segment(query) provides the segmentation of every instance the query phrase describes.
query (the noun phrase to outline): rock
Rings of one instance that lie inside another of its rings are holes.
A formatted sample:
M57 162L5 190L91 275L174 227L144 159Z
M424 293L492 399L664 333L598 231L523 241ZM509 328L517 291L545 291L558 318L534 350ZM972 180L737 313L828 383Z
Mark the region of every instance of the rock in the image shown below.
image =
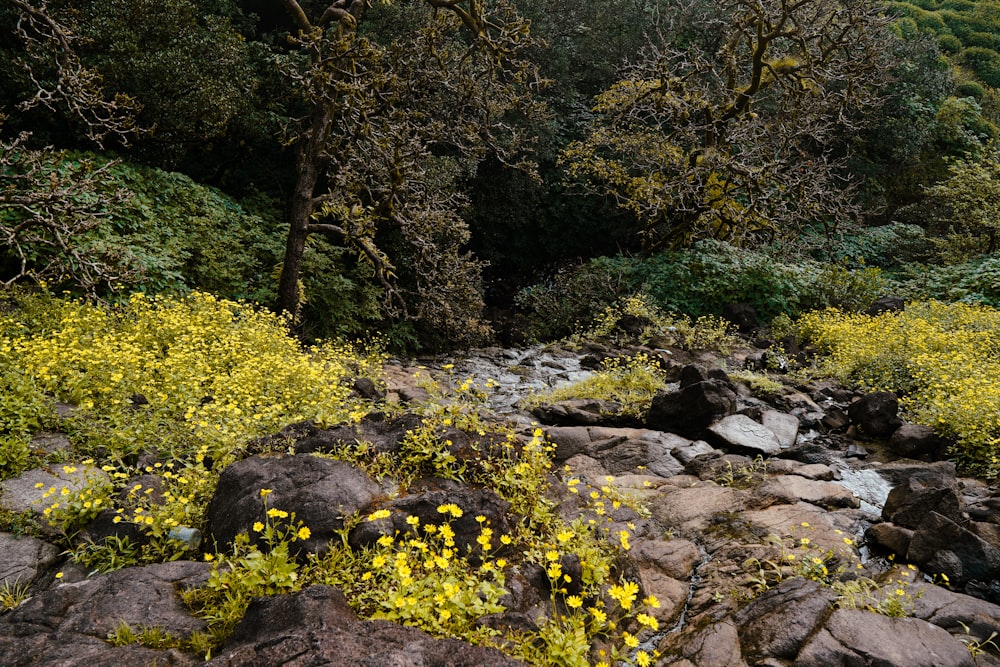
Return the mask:
M76 493L91 484L102 485L108 483L109 479L105 472L93 466L78 463L54 465L49 468L38 468L28 471L17 477L0 482L0 508L14 512L30 512L38 521L43 535L56 537L60 535L59 529L50 525L44 515L44 509L54 502L56 498L46 498L45 494L50 489L68 489L69 493Z
M212 667L254 667L260 665L341 665L400 667L516 667L522 664L494 649L478 647L453 639L436 640L422 631L383 621L360 621L350 608L341 592L329 586L315 585L293 594L258 598L252 602L245 616L217 657L206 663Z
M783 581L776 587L767 591L737 613L733 619L737 625L744 657L752 664L769 657L793 660L803 644L826 619L837 596L830 588L821 586L817 582L796 577Z
M973 662L965 645L940 628L924 621L912 618L892 618L874 613L850 609L838 609L833 612L822 629L809 639L794 661L795 667L830 667L834 665L851 665L879 667L973 667Z
M180 598L178 591L206 583L211 568L210 564L185 561L131 568L94 576L77 583L59 585L32 598L0 618L0 665L38 664L53 665L107 665L138 664L195 665L201 661L174 651L148 649L140 646L113 647L104 640L123 623L135 628L158 627L181 639L189 637L193 632L205 630L205 623L193 617Z
M306 422L290 425L277 434L257 439L248 444L248 449L251 453L274 452L286 452L292 447L297 454L315 453L332 453L344 448L353 448L364 442L380 453L391 453L398 452L407 432L419 427L421 423L420 416L408 412L394 418L387 418L383 413L374 413L367 416L357 424L343 425L328 429L319 428L313 422Z
M686 466L689 463L697 457L713 453L722 454L706 442L702 440L691 441L677 436L673 436L682 440L686 443L675 447L672 451L674 458Z
M898 416L899 405L897 397L892 392L874 392L865 395L852 403L848 409L848 415L852 423L858 426L863 434L873 437L889 437L902 423Z
M27 587L34 583L41 573L50 568L57 562L59 551L54 545L30 536L15 536L8 533L0 533L0 552L4 556L0 567L0 585L7 587Z
M773 410L767 410L763 412L761 419L762 425L774 434L782 448L788 448L794 446L797 440L799 431L800 424L798 419L790 414Z
M595 399L570 399L552 404L545 404L534 408L531 412L542 423L562 426L612 424L630 420L619 416L622 409L621 404L615 402Z
M795 475L783 475L772 477L763 482L757 490L755 495L762 498L770 497L780 503L789 504L801 501L825 508L860 508L860 500L842 486L833 482L811 480Z
M337 537L336 531L343 527L343 518L368 507L381 493L380 487L361 470L348 463L307 455L281 455L277 456L254 456L232 464L222 471L216 491L209 504L206 520L208 536L216 541L220 550L227 550L237 534L246 533L257 536L251 529L254 523L266 521L265 504L260 493L262 489L272 489L266 499L266 508L294 512L297 520L303 522L311 531L310 539L300 543L307 552L324 553L329 541Z
M481 549L476 541L480 536L485 525L493 529L493 549L498 548L500 535L511 535L516 517L511 514L510 504L489 490L456 485L456 488L412 494L393 499L387 503L381 501L363 508L361 512L365 516L377 509L386 509L391 513L388 518L372 521L362 520L350 533L349 540L352 547L363 548L372 545L383 535L406 534L412 533L413 529L407 522L407 517L417 517L422 525L451 523L456 547L462 554L479 553ZM463 512L458 518L438 512L438 506L456 504ZM486 517L483 523L478 522L476 517Z
M866 315L876 316L888 312L902 312L905 308L905 301L899 297L887 296L876 299L865 311Z
M973 581L988 581L1000 577L1000 548L986 542L972 532L937 512L931 512L914 532L906 556L907 560L918 565L927 572L946 575L953 585L961 586Z
M940 454L946 446L946 442L936 434L932 428L926 426L908 423L904 423L890 436L889 447L895 454L904 457L917 459L927 457L934 457Z
M743 660L737 630L731 621L721 621L712 624L693 634L669 635L660 645L659 649L665 656L678 656L672 662L669 657L659 663L672 667L747 667L747 663Z
M961 502L957 489L952 485L926 485L919 477L911 477L893 488L889 493L882 512L882 519L910 529L919 529L931 513L935 512L953 521L963 521ZM937 480L931 479L931 484L938 484Z
M73 450L72 444L67 435L63 433L53 432L41 432L32 436L30 444L31 449L41 451L50 454L60 451L69 452Z
M749 334L753 332L761 326L761 319L759 313L750 303L740 303L726 304L722 310L722 316L736 326L740 333Z
M660 391L653 398L645 419L646 424L650 429L672 432L691 439L699 438L709 425L721 418L735 413L737 408L737 399L735 391L725 382L713 379L693 383L673 392Z
M708 432L719 447L752 455L761 454L768 456L778 454L781 450L781 445L774 433L761 424L742 414L735 414L727 416L708 427Z
M914 531L888 522L871 525L866 532L865 537L868 542L902 558L906 557Z
M666 526L682 530L684 534L703 531L711 524L713 514L738 511L744 508L743 495L737 490L719 486L711 482L699 482L694 485L681 488L670 486L664 486L659 489L657 494L649 504L652 516Z
M549 427L545 433L556 446L555 459L561 461L582 454L597 460L610 474L617 475L633 472L644 471L665 477L677 474L683 470L683 465L670 454L676 447L690 442L676 435L641 429L619 429L603 427Z
M931 463L895 462L884 464L878 468L879 474L894 485L901 485L912 479L927 487L956 486L957 482L956 464L951 461L939 461Z
M824 413L820 421L821 425L828 431L839 431L847 427L850 423L850 418L846 413L838 408L832 408Z
M418 403L428 400L430 394L419 384L432 379L426 369L408 367L398 364L387 364L382 367L386 385L387 401L407 404Z
M1000 605L925 582L918 578L911 576L914 580L907 589L913 601L913 615L944 629L961 638L967 635L973 640L983 642L995 635L1000 637ZM916 573L904 572L901 576L912 575Z

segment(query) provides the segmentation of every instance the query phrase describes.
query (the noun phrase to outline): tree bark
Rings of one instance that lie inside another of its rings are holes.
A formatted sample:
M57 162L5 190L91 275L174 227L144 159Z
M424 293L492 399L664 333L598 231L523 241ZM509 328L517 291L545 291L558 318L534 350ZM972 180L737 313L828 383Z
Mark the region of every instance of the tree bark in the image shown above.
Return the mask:
M297 179L292 198L289 216L289 228L281 274L279 282L276 309L279 313L286 313L294 318L297 314L300 304L299 280L306 241L311 231L311 222L314 212L316 186L324 170L325 162L323 150L329 134L331 120L326 107L321 104L314 110L311 125L306 142L300 153Z

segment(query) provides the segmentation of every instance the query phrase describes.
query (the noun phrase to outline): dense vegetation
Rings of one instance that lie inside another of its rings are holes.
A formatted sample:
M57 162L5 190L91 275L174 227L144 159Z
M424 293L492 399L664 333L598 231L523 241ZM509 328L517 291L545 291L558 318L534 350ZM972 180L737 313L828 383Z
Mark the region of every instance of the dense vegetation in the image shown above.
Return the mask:
M245 455L247 441L306 418L322 424L355 423L374 407L349 392L355 377L377 378L384 351L438 350L490 342L502 333L530 340L609 335L623 312L642 318L678 347L728 346L735 340L721 318L743 303L743 325L762 327L775 339L796 335L828 354L815 370L864 388L896 391L910 417L946 435L964 471L1000 475L996 348L1000 299L1000 146L1000 3L951 0L876 3L865 0L617 0L586 4L570 0L275 1L255 0L0 0L0 140L0 479L39 465L95 466L108 475L76 494L52 487L45 515L62 530L72 558L95 571L183 557L185 548L168 534L177 525L201 526L220 469ZM483 643L498 641L471 621L497 607L508 557L544 567L560 612L515 650L529 663L583 665L595 636L610 640L606 663L651 661L622 620L651 626L631 582L613 577L615 550L628 549L628 535L561 520L551 500L550 452L537 432L518 457L478 467L473 482L495 489L526 519L510 536L481 533L482 561L456 558L447 531L413 525L415 536L359 554L345 547L302 563L290 556L310 529L267 502L269 521L229 553L207 552L216 565L211 581L186 599L210 627L181 648L207 654L222 643L253 595L293 591L315 581L342 586L360 612ZM400 461L357 449L342 456L403 486L419 476L464 477L436 439L441 426L484 431L511 445L518 435L479 416L483 388L453 377L453 386L433 387ZM664 380L656 365L640 357L608 363L574 394L613 399L638 415ZM142 528L143 544L75 542L75 531L104 509ZM64 421L74 451L45 455L31 448L31 436L56 424L55 400L76 406ZM562 559L574 553L586 566L584 592L556 600ZM859 315L876 298L891 294L912 300L903 314ZM165 502L153 503L123 485L141 474L157 477ZM580 496L595 516L624 501L607 487ZM122 628L113 641L169 641ZM589 605L603 586L615 609ZM4 528L26 528L27 517L3 516ZM442 504L444 526L462 510ZM449 607L429 603L447 590Z
M483 343L501 328L511 307L537 316L536 336L560 335L543 326L581 265L595 258L598 277L575 301L592 305L569 320L592 316L621 293L645 290L663 307L695 315L718 311L728 301L752 299L765 282L779 288L758 306L763 321L811 303L831 275L872 286L871 268L906 277L934 264L966 278L997 248L988 186L998 158L991 144L1000 113L995 72L998 11L990 2L864 3L848 0L756 4L739 0L620 0L598 7L553 0L534 2L337 3L327 11L315 4L190 0L141 3L7 0L0 4L0 51L14 66L0 74L1 130L0 279L115 300L137 290L152 294L199 289L287 311L305 337L384 334L394 349L428 349ZM742 278L723 288L721 273L735 268ZM870 272L854 279L837 272L863 268ZM713 286L692 284L703 269Z

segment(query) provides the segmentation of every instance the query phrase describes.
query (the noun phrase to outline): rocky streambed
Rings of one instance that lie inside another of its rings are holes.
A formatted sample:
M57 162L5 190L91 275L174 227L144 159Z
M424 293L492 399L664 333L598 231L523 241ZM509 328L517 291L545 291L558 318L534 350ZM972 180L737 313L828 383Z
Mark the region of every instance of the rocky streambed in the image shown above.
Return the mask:
M592 517L593 507L581 502L581 489L603 489L608 496L642 501L607 507L608 536L627 530L630 545L620 567L661 603L653 612L659 629L638 635L658 666L696 667L873 665L902 667L1000 664L993 637L1000 633L1000 498L986 482L958 477L952 464L941 459L941 443L923 428L901 423L893 396L855 394L831 383L794 384L761 398L724 371L754 362L749 352L726 359L674 350L641 349L666 367L672 381L641 417L623 417L617 406L587 398L539 405L529 413L519 405L525 395L585 378L603 356L636 353L597 345L583 350L537 347L515 350L485 350L460 358L389 364L385 400L403 407L390 417L372 416L355 425L323 430L309 424L295 425L278 436L291 453L277 454L262 444L223 472L209 511L205 538L225 545L258 520L256 494L263 485L273 490L273 501L313 528L306 547L320 552L348 514L388 507L400 521L449 502L501 529L514 520L503 500L488 490L456 482L416 484L398 494L351 464L313 455L363 441L386 453L396 451L413 418L404 406L429 398L417 379L423 373L446 383L496 384L488 389L491 410L529 433L540 424L553 452L560 483L552 486L560 513L568 520ZM29 586L31 598L0 616L0 665L194 665L205 661L180 651L140 645L113 646L105 640L121 624L161 628L180 638L205 627L181 602L179 591L205 583L212 566L199 558L97 574L73 565L48 538L0 533L0 576L7 585ZM335 587L312 586L295 593L257 599L211 665L518 665L502 653L393 624L359 619ZM532 627L547 613L545 584L526 569L511 573L503 612L483 621L499 627ZM41 487L78 484L87 471L81 462L71 474L66 468L34 470L2 484L0 502L7 510L38 512ZM93 537L114 535L114 526L91 526ZM360 544L378 535L351 534Z

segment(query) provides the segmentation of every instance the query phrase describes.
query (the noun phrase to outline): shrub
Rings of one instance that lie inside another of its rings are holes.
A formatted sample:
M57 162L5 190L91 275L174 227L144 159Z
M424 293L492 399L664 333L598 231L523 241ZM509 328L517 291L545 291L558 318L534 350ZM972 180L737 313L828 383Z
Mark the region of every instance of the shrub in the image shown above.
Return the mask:
M666 379L663 370L644 354L628 358L606 359L598 371L584 380L540 394L530 396L525 402L530 406L535 406L545 402L556 402L569 399L580 398L614 401L622 405L621 413L637 417L645 413L657 392L666 387Z
M236 458L247 439L276 431L290 423L311 419L324 424L352 419L349 381L361 374L372 375L382 356L337 343L304 348L288 334L284 320L246 305L196 293L183 297L148 298L138 294L117 307L99 306L37 294L16 293L11 298L20 306L0 315L0 371L5 379L31 378L3 396L4 455L15 460L4 468L5 476L24 464L16 445L47 420L53 420L51 397L77 406L73 418L62 425L69 430L77 455L101 457L97 462L112 479L114 493L90 487L48 509L50 520L67 530L101 506L117 510L120 518L140 525L153 540L141 557L150 561L177 550L166 538L171 528L181 523L198 527L216 480L206 461L222 466ZM164 503L152 504L144 493L120 488L125 479L142 472L161 478ZM132 463L139 452L157 452L159 461L138 471Z
M159 291L209 290L233 298L269 297L271 267L276 264L282 248L280 226L269 219L249 213L237 203L216 190L195 183L184 175L112 161L98 154L31 150L3 145L6 168L3 180L11 186L8 194L37 198L50 188L57 199L44 201L46 208L59 213L65 245L49 242L43 233L18 237L28 261L29 276L49 280L53 287L107 294L112 289ZM0 228L5 234L28 221L38 207L21 207L0 201ZM83 276L88 263L98 262L99 275ZM0 263L17 259L10 250L0 251Z
M939 434L954 441L953 453L964 470L992 478L1000 474L1000 415L995 407L1000 403L1000 364L997 353L1000 349L1000 311L984 306L931 301L911 303L902 313L886 313L876 317L844 313L832 310L810 313L798 320L801 334L829 355L818 363L817 370L868 390L893 391L901 395L901 404L912 421L932 427Z
M828 258L851 268L879 267L885 269L909 262L926 261L933 251L932 243L927 237L923 228L913 224L894 223L890 224L863 228L853 233L844 235L837 239L832 247L826 254Z
M635 280L630 276L635 260L623 257L601 257L579 265L559 270L546 281L521 290L514 300L517 306L533 314L527 333L532 338L540 340L553 340L568 336L596 318L603 310L622 297L635 292Z
M957 264L942 266L913 265L905 267L896 272L893 277L895 292L904 297L917 300L932 299L953 302L976 303L1000 308L1000 256L990 255L977 257Z

